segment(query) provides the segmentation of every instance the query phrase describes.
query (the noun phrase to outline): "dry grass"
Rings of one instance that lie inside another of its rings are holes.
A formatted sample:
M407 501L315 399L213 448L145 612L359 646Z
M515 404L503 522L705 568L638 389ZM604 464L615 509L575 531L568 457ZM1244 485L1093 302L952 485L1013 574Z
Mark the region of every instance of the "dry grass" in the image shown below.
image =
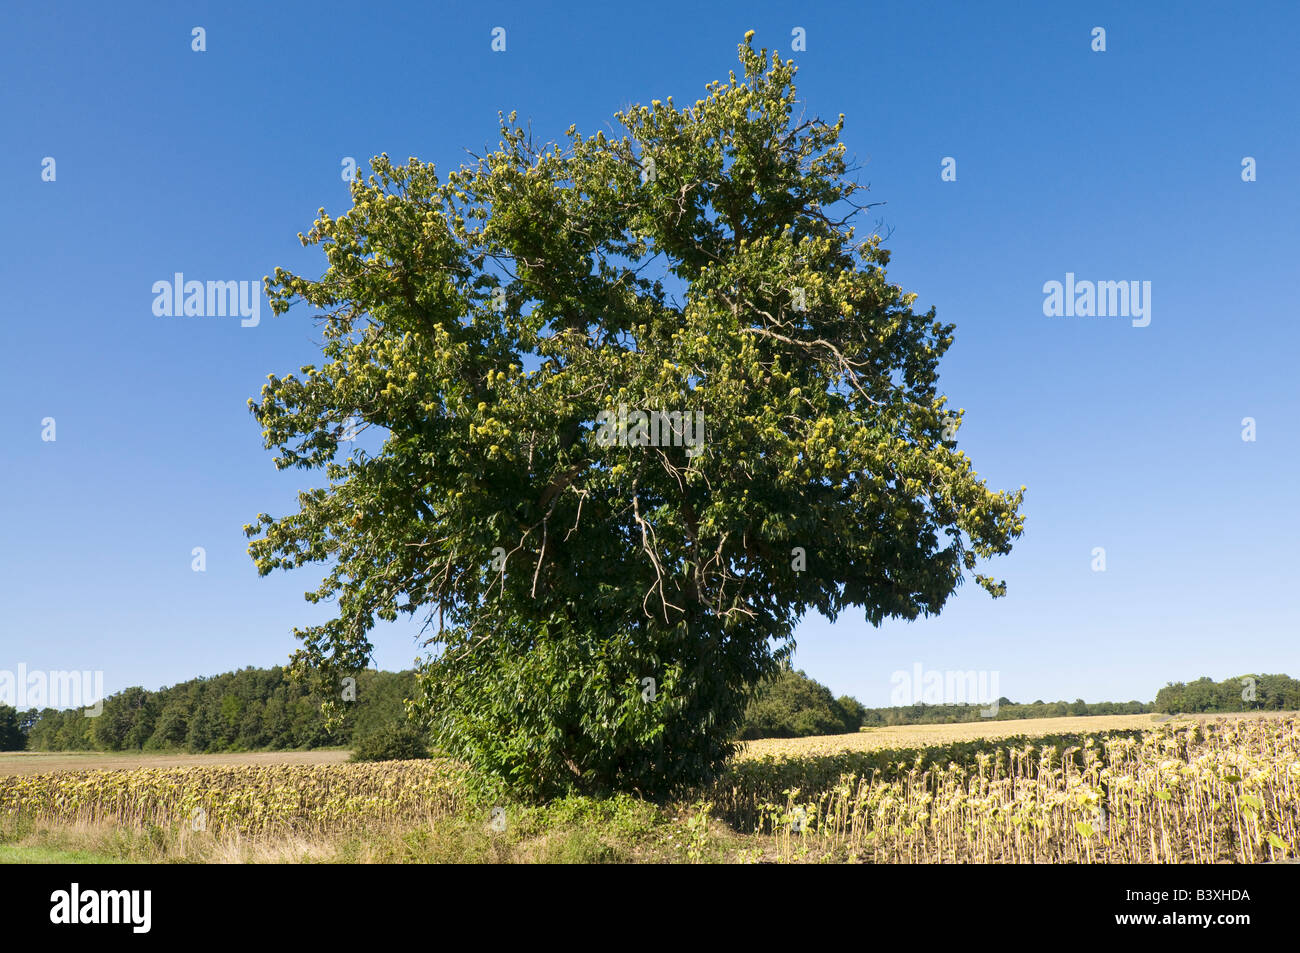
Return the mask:
M1212 715L1182 715L1172 718L1150 714L1085 716L943 724L881 727L855 733L790 739L764 739L745 743L738 757L752 759L768 756L797 757L832 755L847 751L863 751L928 747L981 739L998 739L1019 736L1030 737L1152 728L1161 723L1186 724L1196 721L1279 718L1295 714L1290 712L1252 712Z
M327 765L345 763L351 752L343 749L319 749L298 751L273 751L215 754L115 752L0 752L0 777L68 771L111 770L212 766L269 765L285 764L298 765Z
M740 757L821 755L849 751L922 747L981 738L995 739L1022 735L1028 737L1067 733L1149 728L1170 718L1148 714L1031 719L950 724L882 727L852 734L819 736L797 739L768 739L744 743ZM344 748L211 754L116 752L0 752L0 776L76 771L215 766L270 765L326 765L347 763L350 752ZM1176 724L1194 720L1285 717L1293 712L1264 712L1213 715L1178 716L1171 720Z
M0 811L0 863L386 863L596 863L671 862L691 859L691 830L668 810L626 796L603 800L575 797L543 807L509 807L508 824L498 829L485 807L461 804L455 811L437 808L437 795L412 798L402 789L390 793L351 799L348 818L331 817L330 807L342 799L313 792L316 809L298 814L293 823L257 824L254 817L196 831L187 823L155 824L178 811L163 808L167 796L133 806L111 805L100 797L97 810L77 809L38 810L30 803L22 813ZM390 787L417 787L437 769L427 762L395 763L384 774L399 782ZM61 785L105 782L97 773L52 775L10 780L11 784ZM710 840L708 860L726 860L729 846L747 839L731 832L721 832ZM354 789L366 783L350 774L341 780ZM205 769L179 769L207 774Z
M1215 863L1293 859L1300 848L1300 718L1288 713L1156 720L1151 716L1112 716L890 728L846 736L751 743L724 778L693 802L660 807L630 798L572 798L541 807L510 806L508 833L488 827L487 808L464 797L459 766L448 760L345 764L343 751L262 753L255 755L7 755L4 761L25 768L0 775L0 861L96 858L105 861L419 863L464 862L1096 862Z

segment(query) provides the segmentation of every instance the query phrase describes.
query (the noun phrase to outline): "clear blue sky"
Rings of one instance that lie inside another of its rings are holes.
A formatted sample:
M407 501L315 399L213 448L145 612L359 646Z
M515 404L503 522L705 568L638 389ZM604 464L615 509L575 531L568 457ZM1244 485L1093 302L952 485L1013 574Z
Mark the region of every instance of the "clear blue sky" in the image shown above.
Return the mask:
M245 329L236 318L156 318L151 285L179 271L198 279L259 280L278 265L317 275L323 258L296 241L321 208L344 211L343 157L417 156L445 167L494 142L497 111L516 109L545 140L573 124L592 133L625 105L670 96L690 102L731 69L744 31L794 57L809 113L846 115L845 139L891 233L892 278L958 328L941 380L954 405L968 411L960 443L994 487L1028 486L1026 531L1014 554L989 565L1010 591L998 601L968 583L940 617L873 628L857 615L802 624L795 663L821 681L870 705L887 704L895 669L992 670L1011 699L1151 699L1165 680L1299 669L1296 563L1298 273L1300 16L1294 3L1216 4L917 3L395 4L18 4L0 12L0 179L6 184L0 233L0 497L2 509L0 669L103 669L108 691L281 662L296 647L290 628L326 617L301 599L319 572L257 578L240 528L260 511L281 515L320 474L276 472L246 405L269 373L285 374L317 358L316 331L305 308ZM1045 318L1042 285L1070 271L1081 279L1151 281L1151 324L1140 329L1121 318ZM409 624L376 631L378 665L406 668L419 652ZM793 27L806 28L807 52L789 53ZM957 182L940 181L942 157L957 159ZM191 572L192 547L206 547L207 572ZM1256 157L1258 181L1242 182L1242 157ZM507 52L490 51L494 26L506 27ZM1092 27L1107 29L1105 53L1090 50ZM192 27L205 28L207 52L191 51ZM1240 439L1245 416L1257 419L1257 441ZM41 441L44 417L56 418L57 441ZM1107 572L1091 571L1096 546L1106 548ZM56 181L41 181L45 156L56 159Z

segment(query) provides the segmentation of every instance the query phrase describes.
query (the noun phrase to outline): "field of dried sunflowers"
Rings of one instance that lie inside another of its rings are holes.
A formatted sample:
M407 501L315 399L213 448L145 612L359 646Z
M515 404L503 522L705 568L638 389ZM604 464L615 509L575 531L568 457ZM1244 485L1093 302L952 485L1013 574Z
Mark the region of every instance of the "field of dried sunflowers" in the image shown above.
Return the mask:
M1242 719L1030 738L980 739L926 747L843 752L826 755L744 757L690 807L692 837L704 845L709 825L725 822L728 844L744 844L725 859L806 861L1094 863L1098 862L1247 863L1296 858L1300 844L1300 717ZM439 758L431 761L320 765L295 764L156 768L0 776L0 818L198 831L214 835L339 834L437 824L438 820L482 811L464 798L457 764Z
M1097 735L949 745L944 748L841 755L832 766L841 769L834 783L797 784L809 767L777 758L737 765L739 779L718 788L715 803L753 823L753 830L778 837L782 855L875 862L1247 863L1294 858L1300 845L1300 717L1224 720ZM754 792L766 784L770 796L772 775L794 781L780 796L755 803Z
M217 834L324 833L362 829L368 825L401 822L424 822L453 813L461 806L459 771L454 763L441 759L428 761L350 763L331 765L296 764L155 768L37 774L0 777L0 815L22 816L33 820L111 823L136 827L185 828Z

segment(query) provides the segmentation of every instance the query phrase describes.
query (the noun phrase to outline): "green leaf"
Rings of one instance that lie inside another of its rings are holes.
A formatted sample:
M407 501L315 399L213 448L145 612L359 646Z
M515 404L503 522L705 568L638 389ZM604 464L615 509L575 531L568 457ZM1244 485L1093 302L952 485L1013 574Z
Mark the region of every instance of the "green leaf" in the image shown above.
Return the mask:
M741 44L742 77L709 86L704 99L683 110L668 100L615 114L612 133L539 144L513 113L501 118L496 150L441 177L430 163L376 157L343 216L320 215L303 242L322 249L325 269L308 278L277 268L267 286L278 315L300 301L320 317L322 358L300 374L272 375L250 410L278 467L319 472L319 484L299 494L299 511L255 525L248 550L261 574L319 564L323 579L309 601L334 607L334 617L299 630L298 666L328 675L365 667L375 620L418 617L433 633L417 711L431 720L434 745L528 798L622 789L655 796L700 784L724 768L754 688L776 673L801 617L854 612L873 625L939 613L965 577L997 597L1006 585L979 571L979 561L1008 553L1023 529L1023 493L987 487L949 430L938 370L955 331L885 276L890 254L877 234L863 240L827 210L854 206L858 190L837 122L796 116L795 64ZM847 718L820 702L803 727ZM657 684L654 702L642 700L643 678ZM643 181L644 157L654 157L654 179Z

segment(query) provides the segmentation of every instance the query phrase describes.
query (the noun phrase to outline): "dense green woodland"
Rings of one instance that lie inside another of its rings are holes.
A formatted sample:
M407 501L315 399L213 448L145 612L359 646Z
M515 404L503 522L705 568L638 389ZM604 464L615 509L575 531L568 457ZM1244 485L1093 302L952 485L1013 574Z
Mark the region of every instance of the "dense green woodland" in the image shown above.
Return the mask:
M179 750L209 752L364 745L368 739L380 740L405 720L405 701L415 690L414 672L363 671L357 678L355 702L340 702L338 727L329 727L321 709L322 697L289 678L287 670L277 667L267 670L250 668L209 678L199 678L153 692L135 687L108 697L102 717L86 718L80 710L20 712L0 705L0 750ZM982 721L981 705L928 705L867 709L851 696L834 697L829 688L788 667L766 682L747 707L740 739L781 738L843 733L878 726ZM995 720L1089 715L1266 710L1300 710L1300 682L1282 674L1233 677L1217 683L1206 677L1190 683L1171 683L1159 691L1155 702L1036 702L1019 704L1001 698ZM1254 701L1249 699L1251 685L1241 679L1254 678Z
M1283 674L1241 675L1216 683L1207 677L1188 683L1169 683L1157 693L1154 709L1163 712L1230 712L1256 710L1300 710L1300 682Z
M198 678L153 692L134 686L106 698L102 715L88 719L80 709L29 711L18 715L9 709L32 750L182 750L200 752L354 746L366 735L405 718L405 700L416 692L413 672L363 671L356 677L355 700L344 700L339 692L339 724L331 727L322 711L323 697L290 677L287 668L256 669L251 667L209 678ZM0 706L0 748L8 739L4 709ZM21 747L22 736L8 748Z

